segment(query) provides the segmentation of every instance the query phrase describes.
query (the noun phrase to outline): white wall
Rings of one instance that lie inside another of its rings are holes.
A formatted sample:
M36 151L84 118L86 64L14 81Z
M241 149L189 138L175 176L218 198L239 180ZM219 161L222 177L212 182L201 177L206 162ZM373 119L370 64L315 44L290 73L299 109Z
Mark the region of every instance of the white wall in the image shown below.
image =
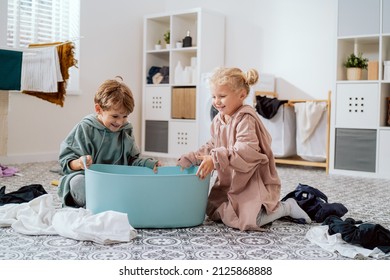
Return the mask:
M226 15L226 66L238 66L243 69L256 68L262 73L271 73L277 76L277 88L280 98L326 98L328 90L333 90L335 53L337 0L239 0L144 0L140 1L132 0L81 0L81 33L82 37L80 51L80 79L81 95L67 97L63 108L39 99L18 93L10 93L9 116L8 155L0 158L2 164L37 161L56 160L60 143L74 125L85 115L93 111L93 95L100 84L106 79L121 75L132 90L136 100L136 108L130 119L134 126L138 143L141 144L141 112L142 68L142 49L143 15L201 7L216 10Z

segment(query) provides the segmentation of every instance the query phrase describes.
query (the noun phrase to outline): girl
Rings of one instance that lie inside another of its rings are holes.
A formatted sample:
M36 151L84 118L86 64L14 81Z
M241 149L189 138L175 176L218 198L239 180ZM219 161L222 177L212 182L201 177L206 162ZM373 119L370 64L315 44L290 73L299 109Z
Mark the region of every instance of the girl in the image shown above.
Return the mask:
M237 68L219 68L214 73L210 80L211 89L213 101L213 105L219 112L212 122L211 129L211 139L196 152L191 152L180 157L177 164L183 168L187 168L192 165L200 164L197 174L202 179L216 169L217 177L209 195L206 213L211 220L221 221L228 226L242 230L260 230L262 226L284 216L288 216L298 219L303 218L307 223L311 222L309 216L301 209L293 198L283 202L279 202L281 185L276 168L273 154L271 150L271 137L258 117L253 107L244 104L244 100L248 96L250 87L258 81L258 72L251 68L246 74Z

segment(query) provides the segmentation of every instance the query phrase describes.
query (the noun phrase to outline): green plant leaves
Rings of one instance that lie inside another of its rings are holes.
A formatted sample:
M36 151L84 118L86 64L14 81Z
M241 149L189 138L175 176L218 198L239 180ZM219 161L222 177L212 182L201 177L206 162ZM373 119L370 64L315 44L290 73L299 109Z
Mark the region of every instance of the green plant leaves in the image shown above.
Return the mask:
M349 55L343 65L347 68L358 68L367 69L368 65L368 60L367 58L363 58L363 54L361 53L360 52L357 56L353 53Z

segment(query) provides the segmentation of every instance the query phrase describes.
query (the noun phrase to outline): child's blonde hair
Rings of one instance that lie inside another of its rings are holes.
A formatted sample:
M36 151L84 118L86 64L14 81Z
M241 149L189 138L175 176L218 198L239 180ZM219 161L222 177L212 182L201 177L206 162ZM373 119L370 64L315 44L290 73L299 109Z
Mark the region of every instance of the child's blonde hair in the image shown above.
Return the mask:
M250 86L256 84L259 78L259 75L256 69L249 69L245 74L241 69L237 68L225 68L221 67L216 69L210 79L211 86L226 86L230 88L234 92L238 92L243 89L245 89L248 96L250 90Z
M129 87L125 84L120 76L116 76L115 79L111 79L107 80L101 84L98 90L95 95L94 100L95 104L97 104L105 111L109 110L112 108L116 108L119 106L123 106L127 110L128 114L132 113L134 109L134 99L131 91Z

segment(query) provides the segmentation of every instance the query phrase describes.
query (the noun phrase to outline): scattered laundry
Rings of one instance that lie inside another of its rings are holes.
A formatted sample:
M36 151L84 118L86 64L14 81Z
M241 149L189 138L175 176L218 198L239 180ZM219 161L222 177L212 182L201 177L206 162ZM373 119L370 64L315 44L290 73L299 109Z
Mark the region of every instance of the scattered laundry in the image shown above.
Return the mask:
M52 194L45 194L34 199L29 202L18 204L8 204L0 207L0 227L11 227L18 233L29 235L59 235L65 237L83 241L92 241L104 245L122 242L128 242L137 236L137 232L129 223L127 214L114 211L107 211L96 214L94 214L89 210L82 208L73 208L69 207L56 209Z
M16 191L5 193L6 187L4 186L0 188L0 206L12 203L17 204L31 201L35 198L47 193L43 186L39 184L33 184L25 186L24 186L20 188Z
M318 189L304 184L299 183L295 190L289 193L284 197L282 199L283 202L289 198L294 198L297 202L300 207L307 213L312 220L319 223L324 221L328 217L332 215L340 217L344 216L348 211L348 210L343 204L339 203L328 203L328 199L326 195ZM292 220L298 223L302 223L304 222L295 219Z
M340 233L343 240L351 244L355 245L359 245L365 248L370 249L378 248L385 253L390 253L390 231L379 224L369 223L365 223L361 221L356 221L352 218L348 218L343 220L336 216L330 216L322 223L329 226L328 233L332 235L333 234Z
M341 255L352 259L367 258L379 259L383 258L388 255L378 248L370 249L364 248L364 247L351 244L343 240L340 233L332 234L332 235L328 233L329 225L321 225L319 226L315 226L309 229L305 237L311 242L319 246L323 249L329 252L337 252Z
M0 164L0 177L9 177L15 175L17 175L18 169L14 167L8 167Z

